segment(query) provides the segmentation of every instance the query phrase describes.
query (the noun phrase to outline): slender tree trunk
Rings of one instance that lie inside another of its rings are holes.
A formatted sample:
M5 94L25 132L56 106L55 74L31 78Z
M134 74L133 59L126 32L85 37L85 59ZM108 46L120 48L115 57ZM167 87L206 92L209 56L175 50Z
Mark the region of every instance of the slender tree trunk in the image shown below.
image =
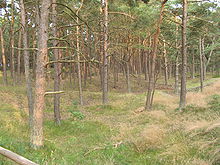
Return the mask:
M58 94L54 94L54 119L56 124L59 125L60 125L61 121L60 108L60 95ZM53 5L52 6L52 17L53 27L52 29L53 37L57 38L57 17L56 4L56 0L52 0ZM54 91L60 91L60 78L59 73L60 75L60 70L59 63L54 63ZM60 60L59 59L59 50L57 49L53 49L54 59L56 61ZM59 44L57 40L53 40L53 45L55 48Z
M175 64L175 94L178 94L179 92L179 64L178 55L177 53Z
M138 71L139 69L138 74L138 83L142 82L141 81L142 69L141 56L141 48L139 48L138 51L138 67L139 67ZM141 37L139 37L139 47L141 44Z
M14 0L11 1L12 5L11 3L12 7L12 9L11 13L12 11L11 26L11 60L10 58L11 62L11 67L10 65L11 69L11 73L13 81L13 85L15 85L15 64L14 60L15 62L14 51L15 53L14 44Z
M214 50L212 49L214 48L212 48L209 54L208 60L207 61L205 65L205 70L207 70L207 66L208 67L211 60L212 55ZM216 44L215 43L215 37L213 37L212 41L212 45Z
M202 93L203 89L203 85L204 77L203 78L204 74L204 61L202 47L202 40L200 36L199 41L199 49L200 63L200 88Z
M102 5L101 3L102 7L103 17L103 41L104 39L103 44L103 72L102 74L103 82L102 86L103 84L103 104L107 104L108 102L108 56L107 52L108 46L108 0L102 0Z
M17 65L17 77L16 75L17 79L18 84L21 80L21 69L20 71L21 67L21 52L22 51L18 50ZM22 33L23 32L19 31L19 35L18 46L20 49L22 46Z
M161 7L159 20L157 24L157 30L154 36L153 45L153 49L151 55L151 65L150 69L149 82L147 96L145 109L148 110L150 110L152 107L154 93L156 80L155 79L155 66L156 62L157 50L159 38L160 31L160 27L162 23L164 13L163 15L163 13L165 5L167 1L168 0L164 0L162 3Z
M149 60L148 56L149 56L148 52L145 52L145 80L147 80L148 82L149 78L149 72L148 67L149 69L148 64L149 63L148 60Z
M163 46L164 50L163 54L164 56L164 64L165 70L164 68L165 81L165 85L168 85L168 62L167 57L166 46L165 39L164 41L164 45Z
M130 72L129 61L127 61L126 64L126 75L127 89L128 93L131 93L131 89L130 78Z
M180 110L184 108L185 108L186 104L186 85L187 63L187 40L186 36L187 20L187 0L183 0L183 10L182 27L182 67L181 84L180 101L179 106Z
M7 85L8 84L7 77L7 66L6 61L5 50L4 43L5 45L4 40L3 31L2 27L0 27L0 31L1 43L1 47L2 59L3 73L3 79L4 85Z
M85 61L84 64L84 87L86 88L87 83L88 71L88 65Z
M114 83L113 84L113 88L116 88L117 86L117 67L116 60L115 58L114 58L113 62L114 60L113 65L113 77Z
M192 58L192 79L195 79L195 55L193 51Z
M38 35L39 33L38 40L38 52L36 64L36 74L35 95L35 101L33 115L33 125L31 133L31 137L32 147L36 149L42 146L43 146L43 111L45 103L44 94L45 96L45 87L46 83L45 74L45 66L48 53L47 41L48 39L48 20L49 12L50 0L42 0L40 14L40 18L38 30Z
M28 100L29 118L29 125L31 129L33 126L33 110L34 102L33 95L32 84L30 70L30 61L29 57L30 55L27 49L23 51L24 63L25 72L26 88L27 96ZM26 15L24 3L24 0L20 0L21 18L22 29L23 35L22 39L23 41L23 48L26 49L28 48L28 39L26 19Z
M203 66L202 64L203 70L203 80L207 79L206 78L206 67L205 62L206 64L205 59L206 59L205 54L205 49L204 40L204 36L201 40L201 48L202 58L203 64L202 62Z
M76 36L77 34L76 38L77 37L76 45L77 53L76 51L77 55L77 59L78 63L77 61L78 76L78 81L79 97L80 105L83 105L83 101L82 86L82 79L81 72L80 57L80 43L79 39L80 35L80 30L79 28L81 27L77 26L76 27ZM82 3L80 7L77 11L76 14L78 15L81 8L83 4L83 0L82 1ZM77 24L79 24L79 19L78 17L76 18Z

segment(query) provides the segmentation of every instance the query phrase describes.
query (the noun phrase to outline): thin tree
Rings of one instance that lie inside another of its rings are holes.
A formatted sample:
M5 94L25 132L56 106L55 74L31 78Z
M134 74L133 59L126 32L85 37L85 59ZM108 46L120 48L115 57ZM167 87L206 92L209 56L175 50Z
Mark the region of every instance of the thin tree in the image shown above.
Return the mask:
M14 60L15 62L15 57L13 56L15 56L14 41L14 19L15 21L14 12L14 8L15 8L14 4L14 0L12 0L11 3L11 11L12 9L11 14L11 34L10 32L11 36L11 56L10 60L11 64L10 62L11 66L10 65L11 69L11 76L13 80L13 85L15 85L15 64Z
M21 50L18 50L17 65L17 76L16 76L18 84L21 80ZM22 46L22 31L19 31L18 46L20 49Z
M108 52L107 54L108 46L108 0L102 0L102 4L103 20L103 26L102 24L103 30L103 66L102 77L103 81L102 82L103 98L103 104L107 104L108 102Z
M77 25L76 28L76 47L77 61L78 77L78 83L79 93L80 105L83 105L83 101L82 88L82 80L81 73L80 58L80 39L79 41L80 34L79 19L79 17L77 17L76 20ZM77 16L78 16L81 9L83 5L83 1L85 0L81 0L81 4L79 8L78 8L76 12Z
M0 27L0 31L1 43L1 47L2 59L3 73L3 81L4 85L7 85L8 84L7 77L7 67L6 60L5 51L5 47L4 43L5 45L3 33L3 29L4 28Z
M187 63L187 38L186 34L187 26L187 7L188 5L187 0L183 0L183 9L182 26L182 67L181 84L180 99L179 106L180 110L186 106L186 85Z
M20 0L21 17L22 33L23 33L22 37L23 41L23 45L24 51L23 50L24 64L25 71L26 89L28 101L29 117L29 123L31 129L33 122L33 101L34 103L33 99L32 84L30 70L30 55L28 49L27 51L28 45L28 37L27 30L26 17L26 13L25 9L24 0Z
M200 37L199 40L199 50L200 64L200 86L201 92L203 92L204 82L203 84L204 78L204 60L203 55L204 57L203 50L202 46L203 47L202 45L204 44L203 41L204 41L202 37Z
M58 94L54 94L54 119L56 124L59 125L60 125L61 120L60 109L60 95ZM60 64L58 63L54 63L54 91L59 91L60 89ZM56 0L52 0L53 5L52 6L52 18L53 26L52 31L54 39L55 38L57 38L57 21ZM53 49L54 59L56 61L60 60L59 59L59 50L57 49ZM53 45L55 48L59 44L57 40L53 40Z
M152 107L154 93L156 80L156 71L155 71L157 52L159 38L160 32L160 28L162 23L164 12L165 5L168 0L163 0L162 4L161 5L160 14L156 29L156 32L153 39L153 46L151 54L151 61L149 77L149 83L148 88L146 101L145 110L150 110Z

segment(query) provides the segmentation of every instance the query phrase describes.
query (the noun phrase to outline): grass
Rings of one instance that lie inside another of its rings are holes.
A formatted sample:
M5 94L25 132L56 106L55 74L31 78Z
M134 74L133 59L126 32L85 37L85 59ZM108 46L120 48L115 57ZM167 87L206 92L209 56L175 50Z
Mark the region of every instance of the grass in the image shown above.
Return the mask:
M220 158L219 152L220 142L219 136L220 132L219 123L219 118L220 86L218 81L209 87L206 87L203 93L193 92L188 93L188 104L184 111L180 112L175 109L178 107L178 97L159 91L155 92L155 97L153 111L145 112L141 112L144 106L145 100L145 93L140 91L129 94L123 93L114 90L109 93L110 103L107 105L101 105L101 93L97 91L84 90L85 106L78 106L78 92L70 88L70 84L66 86L67 91L61 97L62 123L60 126L56 126L53 121L53 97L46 97L44 128L45 145L42 149L34 151L29 147L29 135L27 109L27 103L25 95L25 90L23 85L12 87L10 86L4 87L0 85L0 125L0 145L17 153L39 164L60 165L78 164L83 165L131 165L173 165L177 164L184 165L218 165ZM9 165L13 163L0 155L0 165ZM120 88L122 92L127 88ZM138 87L133 86L133 91ZM91 83L87 86L93 86Z

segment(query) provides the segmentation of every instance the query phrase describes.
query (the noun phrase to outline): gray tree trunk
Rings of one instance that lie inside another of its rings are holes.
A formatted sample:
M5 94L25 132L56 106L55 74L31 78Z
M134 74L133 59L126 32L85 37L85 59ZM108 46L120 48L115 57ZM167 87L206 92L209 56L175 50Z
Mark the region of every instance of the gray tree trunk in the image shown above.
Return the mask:
M108 47L108 0L101 0L102 4L103 20L103 41L103 67L102 76L103 82L102 80L103 99L103 104L107 104L108 102L108 55L107 51Z
M30 55L27 49L23 51L24 65L25 71L26 89L28 101L29 117L29 123L31 129L33 125L33 111L34 101L33 96L32 83L30 71ZM20 0L21 18L22 30L23 34L22 38L23 42L23 48L26 49L28 48L28 36L27 32L26 15L24 1L25 0Z
M60 125L61 121L60 108L60 95L58 94L54 94L54 119L56 124L59 125ZM59 77L60 71L60 64L58 63L54 63L54 91L60 91L60 75ZM52 31L54 39L55 38L57 38L57 21L56 0L52 0L53 5L52 6L52 18L53 26ZM57 61L59 60L59 51L58 49L54 49L53 52L54 56L54 60ZM58 42L57 40L53 40L53 46L56 47L57 47L59 43Z

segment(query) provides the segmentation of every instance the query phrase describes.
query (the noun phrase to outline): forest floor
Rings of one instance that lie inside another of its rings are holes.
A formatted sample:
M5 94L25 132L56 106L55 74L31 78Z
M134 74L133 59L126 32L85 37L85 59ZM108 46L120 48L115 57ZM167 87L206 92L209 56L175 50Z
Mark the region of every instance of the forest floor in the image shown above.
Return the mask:
M156 91L155 96L153 110L148 112L142 110L145 103L145 88L144 84L133 83L132 90L134 92L127 94L122 81L116 89L111 89L109 96L110 101L109 105L101 105L101 98L102 95L95 83L87 84L87 89L83 92L85 100L85 106L79 106L77 102L78 98L77 86L73 90L70 84L66 82L63 86L65 93L61 95L62 125L56 126L53 121L53 96L46 96L46 103L44 125L45 146L41 149L36 151L31 149L29 145L29 137L27 107L24 84L16 86L6 86L0 85L0 145L25 157L33 161L42 165L46 164L51 165L120 165L220 165L220 80L220 79L209 79L206 83L213 83L204 89L203 93L199 92L188 92L187 97L187 106L181 113L178 109L178 97L172 93L170 88L162 88ZM192 88L199 85L198 80L188 80L188 88ZM0 155L0 165L8 165L13 163Z

